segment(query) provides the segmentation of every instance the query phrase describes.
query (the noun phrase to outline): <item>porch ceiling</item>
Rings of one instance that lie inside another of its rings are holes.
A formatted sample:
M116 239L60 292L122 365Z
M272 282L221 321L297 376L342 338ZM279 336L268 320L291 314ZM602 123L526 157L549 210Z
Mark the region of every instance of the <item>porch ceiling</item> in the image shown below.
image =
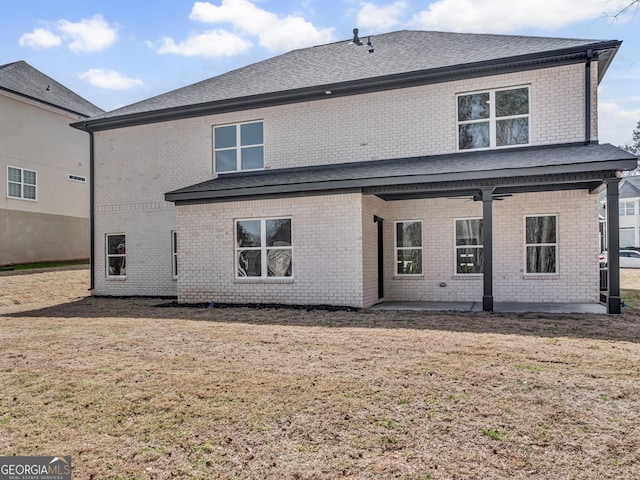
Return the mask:
M480 200L482 196L482 190L490 189L495 197L519 193L567 190L584 189L595 192L603 186L603 180L616 177L616 170L585 172L578 173L494 178L448 182L368 187L362 189L363 194L375 195L387 201L426 198L457 197L471 197L475 200Z

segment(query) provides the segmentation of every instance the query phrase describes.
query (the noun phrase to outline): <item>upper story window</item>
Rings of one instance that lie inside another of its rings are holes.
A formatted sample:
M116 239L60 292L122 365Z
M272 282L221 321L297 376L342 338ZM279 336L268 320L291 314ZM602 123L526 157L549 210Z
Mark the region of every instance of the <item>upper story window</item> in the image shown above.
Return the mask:
M35 171L8 166L7 169L7 177L8 183L7 196L13 198L31 200L37 200L37 175Z
M518 145L526 145L530 143L529 132L529 116L530 110L529 87L513 88L487 91L468 94L457 95L458 145L459 150L497 148Z
M214 167L216 173L222 173L249 170L259 170L264 168L264 154L263 121L214 127Z
M632 216L636 214L635 201L630 201L624 202L622 200L619 204L619 215L622 216Z

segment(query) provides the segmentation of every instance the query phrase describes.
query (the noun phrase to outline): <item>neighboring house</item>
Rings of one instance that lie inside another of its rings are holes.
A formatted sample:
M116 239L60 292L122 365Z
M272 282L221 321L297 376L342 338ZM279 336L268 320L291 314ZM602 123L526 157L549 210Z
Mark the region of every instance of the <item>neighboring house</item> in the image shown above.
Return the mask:
M620 247L640 247L640 176L629 176L623 178L620 183L619 194L619 225L620 229L619 238L619 243Z
M297 50L74 124L92 134L95 159L94 256L92 286L96 295L177 295L179 302L322 304L367 307L383 301L482 301L484 310L492 310L494 301L565 302L599 302L598 192L606 187L610 202L616 201L620 171L636 168L636 157L613 146L597 143L597 87L621 42L413 31L401 31ZM620 311L618 268L613 259L609 275L608 311Z
M0 197L0 265L60 260L76 260L89 258L89 135L69 127L70 123L103 113L103 111L23 61L0 66L0 184L5 192Z

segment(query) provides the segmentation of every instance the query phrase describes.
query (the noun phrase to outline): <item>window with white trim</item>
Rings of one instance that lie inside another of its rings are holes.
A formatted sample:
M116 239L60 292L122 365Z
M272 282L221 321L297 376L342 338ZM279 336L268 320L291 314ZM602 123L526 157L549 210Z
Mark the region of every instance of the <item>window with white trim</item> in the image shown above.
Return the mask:
M528 86L521 87L486 91L457 95L458 150L498 148L519 145L528 145L530 141L529 128L530 103Z
M7 197L12 198L30 200L37 200L37 175L36 171L8 166L7 169L7 180L8 184L7 189Z
M178 269L177 246L177 232L172 230L171 235L172 257L172 277L177 278L178 273Z
M539 215L535 216L525 216L525 265L527 274L552 274L557 273L557 256L558 250L557 219L557 215Z
M467 274L479 274L483 273L483 224L481 218L470 218L466 219L455 219L455 240L456 274L462 275Z
M214 127L214 169L216 173L223 173L250 170L259 170L264 168L264 150L263 121L244 123Z
M106 263L107 277L126 277L126 236L123 234L106 234Z
M619 204L619 216L632 216L636 214L636 202L634 201L621 201Z
M423 273L422 268L422 221L397 221L395 224L395 235L396 267L395 274L400 275L420 275Z
M292 222L291 218L263 218L261 219L250 219L236 220L235 225L236 247L236 278L285 278L292 277L292 237L291 228Z

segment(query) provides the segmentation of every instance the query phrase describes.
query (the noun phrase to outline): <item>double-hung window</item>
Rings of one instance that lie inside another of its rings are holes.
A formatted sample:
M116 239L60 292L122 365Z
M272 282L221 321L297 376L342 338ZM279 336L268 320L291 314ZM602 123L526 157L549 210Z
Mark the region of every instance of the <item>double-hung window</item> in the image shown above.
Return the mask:
M396 275L420 275L423 273L422 266L422 221L397 221L395 227Z
M622 216L631 216L635 215L636 209L635 207L636 203L635 201L627 201L625 202L620 202L619 205L619 215Z
M8 182L7 191L7 196L13 198L31 200L37 200L37 175L36 171L8 166L7 169L7 178Z
M483 273L483 226L482 219L476 218L470 219L455 219L455 228L456 236L455 240L456 258L456 274L479 274Z
M527 274L552 274L557 273L557 255L558 251L557 232L557 215L541 215L537 216L525 216L525 237L526 259L525 261Z
M496 90L457 95L458 145L459 150L497 148L518 145L526 145L530 143L529 132L529 117L530 111L529 86Z
M259 170L264 168L264 150L263 121L252 122L214 127L214 168L216 173L221 173L250 170Z
M126 277L126 236L123 234L106 234L106 243L107 277Z
M260 278L283 278L292 277L292 239L291 226L292 222L290 218L267 218L265 219L253 219L239 220L235 221L236 243L236 272L237 278L255 277Z

